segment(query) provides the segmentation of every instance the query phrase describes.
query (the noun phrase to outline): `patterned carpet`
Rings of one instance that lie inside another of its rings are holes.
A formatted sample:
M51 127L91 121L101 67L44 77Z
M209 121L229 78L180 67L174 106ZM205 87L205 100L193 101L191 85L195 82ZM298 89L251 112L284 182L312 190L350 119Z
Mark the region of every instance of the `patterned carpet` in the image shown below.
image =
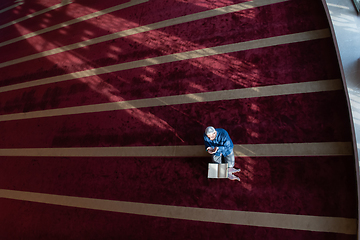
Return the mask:
M337 59L326 16L321 1L305 0L252 0L156 0L116 1L74 0L70 3L58 0L5 0L0 3L0 185L0 239L285 239L356 239L357 200L355 170L350 122ZM242 181L207 179L207 164L210 160L203 148L202 133L208 125L227 129L235 145L236 165L242 171L236 174ZM128 203L140 203L134 209L126 207ZM84 204L94 200L94 205Z

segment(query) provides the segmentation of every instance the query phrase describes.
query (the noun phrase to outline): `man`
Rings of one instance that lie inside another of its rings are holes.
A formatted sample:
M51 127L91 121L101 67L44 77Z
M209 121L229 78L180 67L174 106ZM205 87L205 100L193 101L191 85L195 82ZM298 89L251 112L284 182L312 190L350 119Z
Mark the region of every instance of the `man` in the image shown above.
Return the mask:
M219 128L215 128L211 126L207 127L203 136L204 140L205 148L208 153L212 155L212 161L219 164L222 163L222 157L225 163L228 163L228 174L229 172L228 178L231 180L236 180L241 181L238 177L232 174L240 171L240 169L234 168L235 160L233 149L233 143L229 135L226 130Z

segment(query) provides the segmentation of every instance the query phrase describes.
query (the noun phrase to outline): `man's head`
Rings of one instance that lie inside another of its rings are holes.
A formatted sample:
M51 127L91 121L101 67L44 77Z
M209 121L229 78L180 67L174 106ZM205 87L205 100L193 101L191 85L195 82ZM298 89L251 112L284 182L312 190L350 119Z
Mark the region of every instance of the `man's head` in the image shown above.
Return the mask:
M210 126L206 128L205 133L207 136L211 141L215 139L217 131L216 133L216 131L214 127Z

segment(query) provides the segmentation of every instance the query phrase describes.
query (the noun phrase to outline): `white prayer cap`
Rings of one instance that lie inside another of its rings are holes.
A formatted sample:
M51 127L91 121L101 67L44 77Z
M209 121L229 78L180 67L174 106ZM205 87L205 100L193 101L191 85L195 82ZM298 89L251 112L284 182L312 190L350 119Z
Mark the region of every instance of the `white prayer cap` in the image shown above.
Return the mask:
M210 126L206 128L205 133L207 135L211 134L215 132L215 128L211 126Z

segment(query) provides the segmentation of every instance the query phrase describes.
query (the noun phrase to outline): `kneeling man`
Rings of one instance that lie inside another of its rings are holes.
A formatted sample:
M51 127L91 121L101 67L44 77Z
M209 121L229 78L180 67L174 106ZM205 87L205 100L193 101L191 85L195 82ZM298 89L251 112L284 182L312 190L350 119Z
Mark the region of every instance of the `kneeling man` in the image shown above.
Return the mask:
M222 163L222 157L225 163L228 163L228 167L229 179L234 180L241 180L236 176L232 174L241 170L234 168L235 160L233 149L233 143L227 131L221 128L215 128L211 126L206 128L204 135L204 140L205 148L208 153L212 155L212 161L219 164Z

